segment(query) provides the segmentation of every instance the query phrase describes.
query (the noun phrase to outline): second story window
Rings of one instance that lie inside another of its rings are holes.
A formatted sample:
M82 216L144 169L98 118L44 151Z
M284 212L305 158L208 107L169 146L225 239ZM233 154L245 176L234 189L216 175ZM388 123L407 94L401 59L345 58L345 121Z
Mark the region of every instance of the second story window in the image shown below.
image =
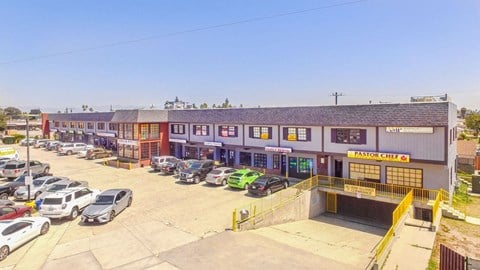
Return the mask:
M105 130L105 123L103 122L98 122L97 125L97 130Z
M75 128L75 122L71 121L73 122L68 123L70 124L70 128Z
M108 126L110 131L114 131L117 130L117 125L114 123L109 123Z
M54 127L57 127L58 129L60 122L56 121L55 121L54 123Z
M332 129L331 140L332 143L349 144L366 144L366 130L364 129L345 129L341 128L343 129Z
M221 137L238 137L238 127L236 126L219 126L218 135Z
M185 134L185 125L181 124L172 124L171 127L171 133L174 134Z
M140 127L140 133L141 139L147 139L149 136L149 125L147 124L141 124Z
M283 129L283 140L294 141L311 141L311 129L309 128L286 127L285 127Z
M209 126L205 125L194 125L193 128L193 135L200 136L209 136Z
M93 130L94 128L93 122L87 122L87 129Z
M77 125L79 129L83 129L84 127L84 122L78 122Z
M249 136L250 138L263 139L272 139L272 127L254 126L250 127L249 128Z

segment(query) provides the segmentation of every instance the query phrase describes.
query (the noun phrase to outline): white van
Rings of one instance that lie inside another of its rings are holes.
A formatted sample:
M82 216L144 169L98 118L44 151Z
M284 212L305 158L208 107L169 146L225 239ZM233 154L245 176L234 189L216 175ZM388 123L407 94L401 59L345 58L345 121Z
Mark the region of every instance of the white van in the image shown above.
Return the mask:
M8 147L4 147L0 148L0 159L4 160L7 159L13 159L17 160L19 159L19 155L18 151L12 148Z

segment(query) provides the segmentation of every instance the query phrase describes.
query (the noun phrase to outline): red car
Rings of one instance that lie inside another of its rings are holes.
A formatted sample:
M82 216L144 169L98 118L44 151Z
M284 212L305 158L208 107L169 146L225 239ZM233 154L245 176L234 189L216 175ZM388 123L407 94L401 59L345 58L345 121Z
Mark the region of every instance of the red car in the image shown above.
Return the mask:
M0 206L0 220L14 219L20 217L30 217L32 212L32 208L27 206Z

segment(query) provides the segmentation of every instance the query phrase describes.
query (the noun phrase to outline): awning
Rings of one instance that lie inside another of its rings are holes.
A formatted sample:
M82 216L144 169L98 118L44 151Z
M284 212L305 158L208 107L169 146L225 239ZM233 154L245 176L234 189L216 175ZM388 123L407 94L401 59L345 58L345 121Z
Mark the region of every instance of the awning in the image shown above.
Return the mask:
M61 130L58 132L65 133L67 132L65 130Z
M100 132L96 133L97 136L106 137L116 137L116 134L114 133L105 133Z
M90 135L90 136L95 134L91 132L88 132L84 134L89 135Z
M183 143L183 144L187 143L187 140L183 139L179 139L169 138L169 142L179 143Z

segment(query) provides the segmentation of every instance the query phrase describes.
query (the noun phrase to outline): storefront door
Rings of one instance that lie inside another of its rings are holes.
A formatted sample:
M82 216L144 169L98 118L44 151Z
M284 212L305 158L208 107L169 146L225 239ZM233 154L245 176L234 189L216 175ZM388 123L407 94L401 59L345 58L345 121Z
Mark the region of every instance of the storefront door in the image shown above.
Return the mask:
M233 167L235 164L235 151L233 150L228 150L228 153L227 166Z
M336 177L343 178L343 161L341 160L335 160L334 163L334 172L335 172L334 176Z
M285 176L286 174L286 155L281 155L281 167L280 165L281 171L281 175Z

